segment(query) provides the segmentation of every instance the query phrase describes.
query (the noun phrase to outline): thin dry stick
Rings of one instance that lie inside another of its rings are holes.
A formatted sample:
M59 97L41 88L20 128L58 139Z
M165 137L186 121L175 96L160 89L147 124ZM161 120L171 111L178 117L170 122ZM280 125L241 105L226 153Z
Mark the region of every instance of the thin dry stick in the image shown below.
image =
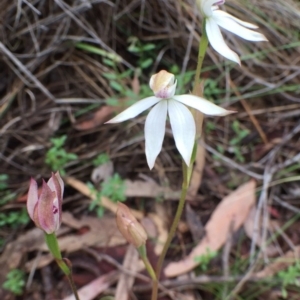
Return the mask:
M264 208L263 223L262 240L265 241L267 236L267 229L268 217L267 206L266 208L267 203L268 189L272 180L274 174L280 170L280 168L283 168L295 162L295 157L298 159L300 155L298 154L293 158L288 160L284 163L276 165L271 168L271 163L274 161L275 157L282 146L296 134L300 129L300 124L298 124L291 133L286 136L280 145L279 145L272 150L268 156L269 161L264 173L264 178L262 191L258 203L258 207L254 222L254 232L251 245L250 255L251 263L254 264L254 259L255 247L258 236L259 230L259 221L262 209ZM265 245L260 249L264 254L265 261L267 259L265 251Z
M17 59L9 49L5 47L5 46L1 41L0 44L0 49L8 58L12 60L12 61L28 78L33 82L34 82L37 87L50 99L54 101L55 101L55 98L41 82L34 76L22 62Z
M237 295L242 288L246 282L250 280L254 271L256 267L256 263L251 266L251 267L247 272L241 279L235 287L226 298L225 300L229 300L234 299L235 295Z
M208 151L217 156L223 161L229 165L229 166L239 170L244 173L256 179L261 180L263 179L263 175L259 174L253 172L248 170L247 167L240 165L235 162L229 158L228 158L217 151L208 145L206 143L204 146Z
M271 157L279 151L282 146L287 144L296 134L300 132L300 121L299 124L296 125L292 131L284 136L280 144L275 147L274 148L274 149L270 151L268 155L260 160L259 162L260 164L264 164L267 160L268 162L269 157Z
M64 12L55 15L51 15L34 23L29 26L32 28L27 27L17 32L10 37L15 38L16 38L20 35L26 34L27 33L31 30L33 30L37 28L42 28L52 24L66 17L66 13ZM92 4L97 4L98 2L102 2L102 0L92 0L88 2L90 3L85 2L77 6L71 7L70 6L70 11L76 13L82 13L85 11L90 9Z
M280 171L280 170L300 161L300 153L298 153L298 154L289 159L288 159L282 163L275 165L271 168L271 171L274 173Z
M246 93L241 96L232 97L229 102L224 104L223 107L225 107L230 106L239 101L242 99L247 99L259 96L260 95L267 93L275 89L279 88L287 82L300 75L300 70L297 71L291 74L282 80L275 84L269 85L271 86L264 87L259 90L254 91L252 92Z
M232 238L234 230L234 221L233 219L230 223L230 225L226 242L224 246L222 256L223 274L224 277L229 277L230 275L229 258L232 245ZM226 294L228 293L228 285L226 284L224 284L223 292L222 293L222 297L223 299L226 298Z
M71 12L70 6L63 1L61 0L55 0L55 1L60 8L73 20L83 29L91 36L95 39L99 45L107 51L114 54L117 57L130 69L134 69L134 67L128 62L121 57L112 49L105 44L94 31L86 26L76 15ZM109 5L113 5L111 2L107 1L102 1Z
M241 280L245 280L248 282L255 282L259 281L261 283L263 279L263 281L270 282L270 281L274 282L274 278L265 278L257 277L253 272L250 274L233 276L226 277L228 276L213 276L203 275L187 279L183 279L167 280L163 281L162 283L165 288L180 290L189 290L193 288L199 289L200 284L221 283L225 283L240 282ZM133 292L146 292L151 290L151 284L145 285L138 285L133 287Z
M266 167L264 174L264 178L263 185L260 196L258 201L257 210L254 220L254 230L252 239L251 243L250 254L250 262L251 264L255 264L255 249L257 242L258 236L260 232L260 218L262 211L264 212L263 217L263 228L262 237L263 245L265 245L265 242L267 234L267 209L266 209L268 194L268 189L272 179L273 175L273 173L271 173L270 166L271 162L272 162L274 157L270 160L269 167ZM265 253L265 246L264 246L259 250Z
M229 81L231 87L236 95L237 96L241 98L240 102L244 108L253 124L258 132L261 138L265 144L268 144L268 140L265 134L256 118L252 113L252 111L248 103L243 99L241 94L238 90L234 83L230 78Z
M300 214L300 209L297 208L286 202L281 200L278 196L274 195L273 198L273 200L279 204L287 209L292 211L298 214Z

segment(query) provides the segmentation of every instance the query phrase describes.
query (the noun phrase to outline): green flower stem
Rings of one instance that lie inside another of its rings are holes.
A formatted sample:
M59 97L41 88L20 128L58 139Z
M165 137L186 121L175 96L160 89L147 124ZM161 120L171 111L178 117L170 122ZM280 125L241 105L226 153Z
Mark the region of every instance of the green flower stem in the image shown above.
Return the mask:
M199 46L198 58L196 72L194 81L193 94L197 93L196 92L196 90L200 81L202 66L203 62L206 52L208 45L208 39L205 28L205 19L203 20L202 29L202 35Z
M45 233L45 237L46 243L51 253L55 259L58 265L63 272L67 277L72 290L74 294L76 300L80 300L76 287L73 280L72 274L72 270L70 264L70 262L66 263L67 260L63 259L60 251L57 239L55 233L49 234Z
M156 268L156 276L157 280L154 280L153 283L152 295L151 300L157 300L158 292L158 280L160 276L162 265L168 249L173 238L184 208L185 200L191 177L197 150L197 141L200 136L198 133L196 139L194 146L190 166L187 166L183 161L183 181L181 195L175 217L169 233L168 237L158 261ZM193 94L196 95L197 88L200 82L201 73L203 61L205 56L208 45L208 39L205 28L205 18L202 25L202 35L199 47L198 59L195 77L194 81ZM200 130L202 129L203 117L197 123ZM194 117L195 115L194 111L193 113ZM197 96L202 96L201 94Z
M198 58L196 72L194 82L193 90L192 94L201 97L203 96L203 93L200 87L200 83L201 73L203 62L206 52L208 45L208 39L205 28L205 24L206 20L204 18L202 25L202 35L199 46ZM194 117L196 125L196 134L194 150L194 155L191 160L191 166L194 163L197 150L198 140L201 138L202 134L202 130L204 117L202 113L194 109L190 109Z
M189 181L188 174L190 173L189 169L192 168L192 164L189 168L183 161L183 181L181 194L179 202L175 216L166 242L164 246L161 254L158 260L158 262L156 266L156 278L159 279L162 267L162 265L168 249L173 238L182 214L185 202L187 191L189 185ZM158 290L158 281L154 281L153 284L152 295L151 300L157 300Z
M55 233L53 233L49 234L45 233L45 239L48 247L51 253L55 259L58 259L62 260L62 258L58 243Z
M143 245L138 248L137 249L142 260L149 274L153 281L157 281L156 275L148 259L145 245Z

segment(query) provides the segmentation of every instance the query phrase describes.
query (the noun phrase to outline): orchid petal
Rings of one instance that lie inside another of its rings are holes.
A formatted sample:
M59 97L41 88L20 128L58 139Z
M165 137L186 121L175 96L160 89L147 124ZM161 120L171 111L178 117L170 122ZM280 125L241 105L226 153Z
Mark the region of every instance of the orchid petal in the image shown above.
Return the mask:
M62 206L63 194L64 184L61 177L60 176L59 172L55 173L52 173L52 177L48 180L47 184L53 193L54 192L55 192L55 196L53 204L53 208L56 212L54 213L55 223L58 227L60 226L62 217Z
M54 231L57 231L60 227L62 219L62 201L59 201L59 200L56 196L53 201L53 209L52 207L53 215L53 221L54 227L55 225Z
M235 21L236 18L234 18L228 14L224 15L222 11L218 10L213 12L213 17L214 21L220 26L229 31L247 40L252 41L263 41L267 40L265 36L262 34L244 27Z
M50 188L45 181L43 181L42 192L40 196L40 197L37 208L37 220L35 220L35 223L39 225L39 227L47 233L49 234L54 232L56 228L55 220L53 212L53 203L56 196L56 193L50 189Z
M146 119L145 126L145 151L148 164L150 169L152 169L154 165L156 159L161 150L164 136L165 134L165 126L167 114L167 110L168 106L167 104L167 100L161 100L157 105L152 108L148 115Z
M135 117L152 106L159 102L160 100L159 98L152 96L141 100L137 102L112 119L105 123L117 123L122 122Z
M182 95L174 96L172 99L176 100L180 102L185 105L192 107L207 115L216 116L224 116L232 113L235 111L230 111L223 108L214 104L211 102L203 98L197 96L186 94L187 95Z
M31 179L28 193L27 200L27 210L30 217L33 221L34 215L34 210L38 201L38 188L37 183L32 177Z
M257 29L258 27L257 25L243 21L239 19L224 11L218 9L213 12L214 17L217 12L218 17L223 18L227 18L231 19L237 23L238 23L243 26L249 28L253 29Z
M214 20L213 18L208 18L206 21L206 32L210 43L213 48L220 54L228 59L240 64L240 60L237 54L230 49L225 42L223 38L220 30L217 24Z
M61 194L61 189L57 179L54 174L53 172L52 175L48 181L47 182L48 187L50 188L53 193L54 191L56 195L57 193L59 197Z
M169 98L173 97L175 95L177 84L177 80L175 80L175 83L171 86L169 88Z
M194 145L196 132L196 128L194 119L189 109L179 102L172 100L168 100L168 112L172 129L173 134L176 146L187 166L189 166Z
M52 175L50 179L48 180L47 184L51 190L55 192L60 202L61 201L62 201L63 196L64 184L59 174L59 172L55 173L52 173Z
M59 183L60 187L61 195L61 199L63 198L64 188L64 183L61 177L59 172L57 171L55 174L55 176L57 179Z

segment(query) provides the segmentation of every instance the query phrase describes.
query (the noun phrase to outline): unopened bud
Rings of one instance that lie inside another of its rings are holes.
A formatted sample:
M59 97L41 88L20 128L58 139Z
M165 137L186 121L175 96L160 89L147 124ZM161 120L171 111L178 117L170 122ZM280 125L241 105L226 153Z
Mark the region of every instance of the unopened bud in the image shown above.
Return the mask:
M54 233L60 226L62 217L62 201L63 196L64 184L58 172L56 174L52 173L52 175L48 182L43 181L43 184L40 196L38 196L38 187L37 183L33 178L31 180L28 193L27 202L27 210L30 217L34 222L36 226L43 230L48 234Z
M117 226L119 230L123 236L128 242L132 244L137 248L138 248L146 243L147 238L147 234L144 228L143 227L136 219L133 215L128 207L122 203L119 202L116 214L116 218Z

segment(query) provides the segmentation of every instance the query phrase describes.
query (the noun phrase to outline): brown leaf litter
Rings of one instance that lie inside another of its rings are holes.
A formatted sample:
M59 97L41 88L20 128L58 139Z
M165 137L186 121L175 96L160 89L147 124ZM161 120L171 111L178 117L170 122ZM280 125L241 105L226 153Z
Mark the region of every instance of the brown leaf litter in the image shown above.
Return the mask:
M187 257L178 262L172 262L167 265L164 272L167 277L173 277L187 272L195 268L198 264L194 257L205 255L208 250L213 251L217 251L225 242L230 231L232 225L235 232L239 227L243 225L251 209L255 202L255 190L256 184L254 180L251 180L241 186L236 190L224 198L216 208L206 225L205 228L206 235Z

